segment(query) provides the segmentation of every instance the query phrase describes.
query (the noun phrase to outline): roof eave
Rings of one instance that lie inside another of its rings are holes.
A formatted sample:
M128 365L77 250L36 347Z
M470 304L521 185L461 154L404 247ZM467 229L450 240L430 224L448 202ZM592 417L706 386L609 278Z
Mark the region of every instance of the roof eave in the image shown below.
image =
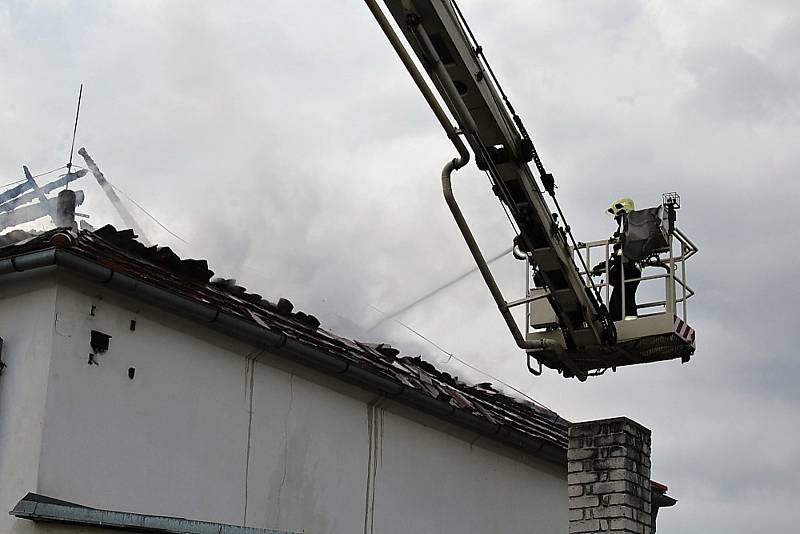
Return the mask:
M527 434L504 424L490 421L437 399L332 355L315 347L288 337L284 334L255 324L222 309L196 302L184 296L171 292L105 266L65 249L54 247L20 254L0 259L0 275L53 266L63 268L93 282L101 284L177 314L284 357L288 357L321 372L339 377L353 384L385 395L390 398L456 424L479 434L547 461L562 465L567 463L566 449L564 445Z

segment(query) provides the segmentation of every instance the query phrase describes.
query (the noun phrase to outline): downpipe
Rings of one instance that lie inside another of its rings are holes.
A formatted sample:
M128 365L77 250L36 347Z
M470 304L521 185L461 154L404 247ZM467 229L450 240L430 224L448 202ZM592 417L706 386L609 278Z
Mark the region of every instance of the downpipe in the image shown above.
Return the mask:
M563 348L557 341L550 339L527 340L519 328L511 312L507 302L504 298L454 196L451 180L452 172L463 167L469 159L468 152L465 157L456 158L448 162L442 170L442 186L445 199L479 270L517 346L538 360L537 354L547 351L553 351L559 354L559 358L570 370L579 381L585 381L588 376L586 372L578 368L571 359L564 353Z
M476 244L455 200L450 182L450 173L465 166L471 157L460 136L462 134L476 136L477 128L472 117L449 76L424 28L419 23L409 26L429 60L430 76L435 75L440 82L444 91L442 97L455 107L454 115L466 130L459 132L452 124L409 54L402 42L375 0L365 0L366 4L395 51L458 152L460 156L448 162L442 172L443 189L447 202L485 280L518 346L533 355L549 349L562 353L561 345L552 340L527 341L520 331L488 268L487 264ZM560 358L580 380L586 380L586 374L578 369L565 354Z
M433 93L397 34L375 0L364 0L384 34L425 99L434 114L451 139L457 135L447 115L440 105Z
M482 276L490 292L518 347L532 353L548 350L559 350L560 346L556 341L548 339L532 340L525 339L512 315L507 302L504 298L478 245L466 221L453 193L451 177L452 172L463 167L469 160L468 152L466 158L462 157L451 160L444 167L441 174L443 193L447 204Z
M535 357L537 353L549 350L561 353L563 349L559 343L550 339L532 340L525 339L511 313L508 304L505 300L478 246L454 196L451 181L452 172L463 167L468 163L470 155L460 138L451 136L451 130L445 127L449 137L453 140L460 157L449 161L442 170L442 181L443 191L446 201L475 261L477 266L499 309L518 347ZM456 107L462 124L466 124L467 134L475 134L478 130L471 115L423 27L418 24L413 27L414 32L429 58L433 72L441 84L447 98ZM586 373L577 368L569 358L560 358L581 381L586 380Z
M528 352L541 352L545 350L560 350L560 345L553 340L546 339L531 341L525 339L512 315L510 310L472 233L455 198L452 187L451 174L467 165L470 159L470 154L460 137L456 136L451 124L447 122L442 124L460 156L447 162L441 173L442 185L444 197L480 272L517 345ZM417 25L414 30L431 61L433 70L446 92L447 96L458 110L462 120L471 132L475 132L477 128L440 59L430 39L422 27ZM366 0L369 5L372 0ZM418 76L414 76L416 82Z

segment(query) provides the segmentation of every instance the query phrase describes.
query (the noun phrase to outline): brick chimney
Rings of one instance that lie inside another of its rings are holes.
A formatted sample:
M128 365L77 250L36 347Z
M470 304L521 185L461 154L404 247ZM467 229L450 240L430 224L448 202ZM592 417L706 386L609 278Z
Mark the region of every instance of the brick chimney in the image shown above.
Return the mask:
M606 533L618 533L651 534L651 516L650 457L651 431L626 417L576 423L569 427L568 471L569 517L569 534Z

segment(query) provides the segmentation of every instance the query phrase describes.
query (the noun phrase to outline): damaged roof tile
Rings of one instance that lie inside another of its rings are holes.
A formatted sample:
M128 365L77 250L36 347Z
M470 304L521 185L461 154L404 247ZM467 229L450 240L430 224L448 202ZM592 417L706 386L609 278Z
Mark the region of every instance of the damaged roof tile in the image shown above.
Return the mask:
M24 233L0 236L0 259L25 253L60 246L102 265L181 295L197 302L210 305L264 328L278 332L407 388L412 388L427 396L449 403L454 409L466 411L491 423L505 425L530 437L544 440L565 450L567 422L555 413L537 404L509 396L495 389L488 383L470 385L440 370L419 356L400 356L400 351L384 343L366 343L344 338L321 328L319 320L314 316L294 309L293 303L281 297L276 303L251 293L231 279L215 278L205 260L182 259L167 247L147 247L137 241L132 230L118 230L109 225L94 231L74 231L67 229L56 229L36 235Z

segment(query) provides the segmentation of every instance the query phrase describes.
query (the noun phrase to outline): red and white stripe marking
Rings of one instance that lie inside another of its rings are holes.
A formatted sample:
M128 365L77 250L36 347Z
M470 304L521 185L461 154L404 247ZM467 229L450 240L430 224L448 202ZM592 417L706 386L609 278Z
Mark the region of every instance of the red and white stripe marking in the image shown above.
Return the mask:
M693 347L695 347L695 330L688 325L687 323L677 316L674 316L673 329L674 333Z

